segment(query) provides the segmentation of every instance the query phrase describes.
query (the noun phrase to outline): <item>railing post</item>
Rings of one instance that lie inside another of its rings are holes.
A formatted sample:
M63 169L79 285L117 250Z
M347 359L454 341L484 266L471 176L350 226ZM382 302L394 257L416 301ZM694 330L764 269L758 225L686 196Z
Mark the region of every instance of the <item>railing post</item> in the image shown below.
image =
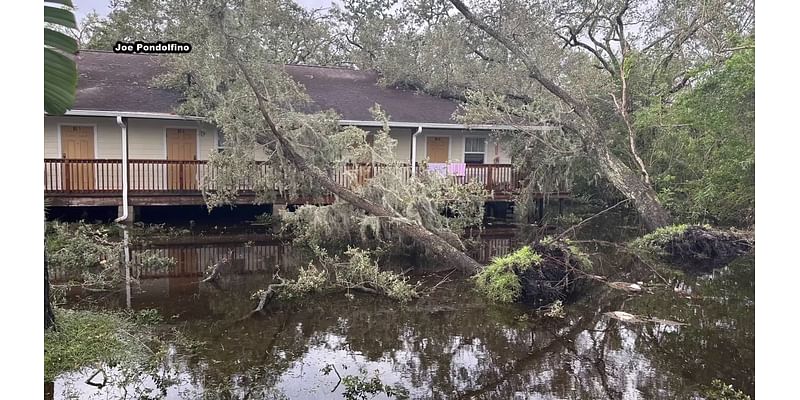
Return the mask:
M63 167L62 176L64 184L64 191L69 192L71 189L71 173L70 169L69 160L64 153L62 156L64 160Z
M182 161L179 161L178 164L178 168L177 168L179 176L179 190L184 190L184 183L185 173L184 166Z
M493 166L492 164L488 164L487 171L487 178L486 182L487 190L492 190L493 186Z

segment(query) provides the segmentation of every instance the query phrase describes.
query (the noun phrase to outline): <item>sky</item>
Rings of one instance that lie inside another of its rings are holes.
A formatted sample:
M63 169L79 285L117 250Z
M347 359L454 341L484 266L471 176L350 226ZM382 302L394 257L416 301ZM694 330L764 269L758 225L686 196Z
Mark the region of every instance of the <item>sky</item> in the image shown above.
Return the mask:
M101 16L106 16L110 10L109 7L110 0L74 0L73 4L76 8L76 15L78 22L82 21L86 14L94 10ZM327 7L334 1L330 0L294 0L298 3L309 9Z

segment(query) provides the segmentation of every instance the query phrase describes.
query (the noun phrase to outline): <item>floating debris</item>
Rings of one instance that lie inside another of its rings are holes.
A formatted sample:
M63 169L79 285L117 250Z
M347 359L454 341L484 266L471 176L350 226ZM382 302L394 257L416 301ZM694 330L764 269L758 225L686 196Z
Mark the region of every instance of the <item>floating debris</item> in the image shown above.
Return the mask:
M643 290L642 286L638 283L620 282L610 282L606 284L613 289L622 290L628 292L637 293Z
M623 322L640 323L644 323L649 322L672 326L683 326L688 324L676 321L657 318L652 318L641 316L635 315L627 312L621 311L611 311L603 314L609 317Z

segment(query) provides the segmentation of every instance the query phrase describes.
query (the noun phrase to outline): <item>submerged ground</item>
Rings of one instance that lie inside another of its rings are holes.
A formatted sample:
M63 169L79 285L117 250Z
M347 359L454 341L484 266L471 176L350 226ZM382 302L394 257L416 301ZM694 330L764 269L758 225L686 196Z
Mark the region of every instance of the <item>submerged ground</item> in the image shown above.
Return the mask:
M754 256L744 256L710 274L697 276L653 270L624 254L598 248L594 254L595 274L608 276L611 281L644 282L647 293L633 295L598 284L565 305L565 318L547 318L524 306L491 304L479 296L467 278L451 275L433 291L406 305L365 294L319 296L272 307L264 315L238 322L255 305L249 294L268 285L277 267L284 273L303 264L290 243L267 240L264 234L221 233L200 235L188 233L153 241L147 246L177 259L177 266L166 270L131 270L131 286L112 293L69 292L66 308L157 309L163 317L162 330L177 330L199 344L190 348L174 346L159 366L146 369L126 383L113 383L99 389L84 382L96 369L63 374L45 386L55 399L157 398L180 399L209 398L280 398L301 399L342 398L345 388L330 365L342 376L379 377L384 384L403 386L412 398L563 399L661 399L694 398L716 378L754 396ZM475 255L483 261L514 249L518 235L510 231L496 232L489 229ZM235 253L233 267L214 284L199 283L206 268L231 250ZM661 322L625 323L603 315L614 310L687 324L679 326ZM624 229L603 230L608 220L599 220L586 236L607 240L625 240L624 223L613 222ZM440 283L447 273L412 275L429 288ZM131 249L134 260L139 250Z

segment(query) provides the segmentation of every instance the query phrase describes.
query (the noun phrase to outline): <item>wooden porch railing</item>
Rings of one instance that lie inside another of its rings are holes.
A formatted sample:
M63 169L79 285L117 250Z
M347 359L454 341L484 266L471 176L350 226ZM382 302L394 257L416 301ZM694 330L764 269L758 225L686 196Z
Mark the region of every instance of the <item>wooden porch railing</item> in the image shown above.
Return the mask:
M120 193L122 189L122 161L113 159L50 159L45 159L45 193L87 194ZM129 160L129 190L134 193L199 192L205 180L214 178L216 172L203 160L178 161L174 160ZM487 190L508 193L515 192L520 186L518 173L511 164L463 164L455 168L448 166L429 166L428 172L445 175L456 183L481 182ZM398 175L407 179L420 172L421 166L368 164L345 164L331 170L331 177L338 183L347 187L353 187L363 183L388 169L400 169ZM237 188L244 192L253 191L253 183L243 179ZM258 166L266 176L268 165L262 163Z

